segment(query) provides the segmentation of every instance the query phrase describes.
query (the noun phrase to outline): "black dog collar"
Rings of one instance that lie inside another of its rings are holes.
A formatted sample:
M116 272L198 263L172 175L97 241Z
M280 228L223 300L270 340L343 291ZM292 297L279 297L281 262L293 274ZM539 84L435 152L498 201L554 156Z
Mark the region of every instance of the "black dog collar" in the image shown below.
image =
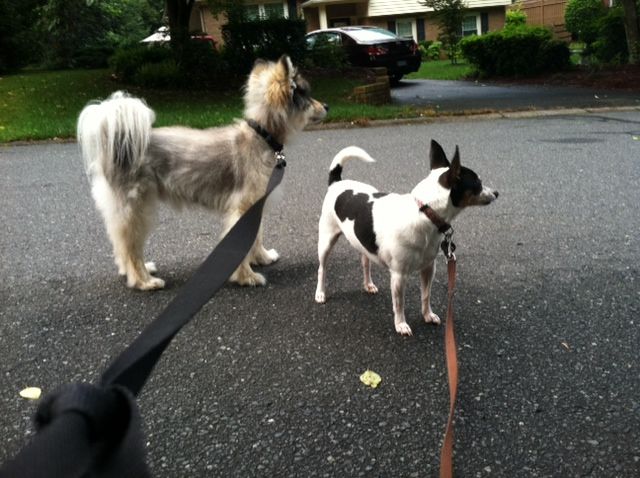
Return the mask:
M267 142L269 146L273 149L275 153L281 153L283 149L283 145L276 140L271 133L270 133L254 120L248 119L244 121L246 121L249 126Z

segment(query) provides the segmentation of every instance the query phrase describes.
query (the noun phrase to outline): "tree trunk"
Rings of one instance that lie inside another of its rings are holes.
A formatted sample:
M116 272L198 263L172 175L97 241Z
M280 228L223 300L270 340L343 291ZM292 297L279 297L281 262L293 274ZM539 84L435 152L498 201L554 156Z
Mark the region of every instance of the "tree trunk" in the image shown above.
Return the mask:
M178 63L182 60L185 49L189 40L189 24L191 13L195 0L166 0L166 10L169 22L169 26L171 39L171 45Z
M635 0L621 0L624 11L624 22L629 55L629 64L636 64L640 63L640 28L638 11L638 7Z

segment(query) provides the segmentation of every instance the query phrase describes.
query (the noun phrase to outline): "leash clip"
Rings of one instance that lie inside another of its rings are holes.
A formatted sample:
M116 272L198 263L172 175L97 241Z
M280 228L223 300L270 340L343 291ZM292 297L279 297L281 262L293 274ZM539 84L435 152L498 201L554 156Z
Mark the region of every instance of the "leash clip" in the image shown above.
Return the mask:
M273 154L276 160L276 167L280 168L284 168L286 165L286 158L285 154L281 151L277 151Z
M451 227L444 233L444 238L441 244L441 248L447 260L447 261L456 260L454 252L456 248L455 244L453 243L452 238L454 231Z

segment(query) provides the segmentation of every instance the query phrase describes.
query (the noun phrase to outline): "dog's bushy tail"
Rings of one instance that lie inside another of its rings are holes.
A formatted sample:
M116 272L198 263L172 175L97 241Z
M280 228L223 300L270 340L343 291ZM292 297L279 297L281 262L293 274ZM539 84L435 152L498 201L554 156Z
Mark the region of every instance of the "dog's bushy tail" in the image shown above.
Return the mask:
M341 174L342 174L343 165L348 161L356 159L361 161L370 163L375 161L368 153L361 148L354 146L349 146L338 152L331 163L329 175L329 185L342 180Z
M143 100L133 97L122 91L118 91L102 102L89 103L82 111L77 122L77 139L82 151L87 173L90 177L100 170L110 180L114 175L132 173L137 170L148 147L152 124L155 119L155 114L146 104Z

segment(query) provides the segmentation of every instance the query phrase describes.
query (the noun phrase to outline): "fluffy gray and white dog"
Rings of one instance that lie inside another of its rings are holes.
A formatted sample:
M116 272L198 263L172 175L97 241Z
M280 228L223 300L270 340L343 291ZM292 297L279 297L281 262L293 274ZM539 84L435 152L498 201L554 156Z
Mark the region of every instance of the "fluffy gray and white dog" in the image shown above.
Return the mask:
M102 102L87 105L80 114L77 127L77 138L81 147L96 206L103 216L119 273L125 276L129 287L147 290L163 288L165 281L152 275L157 271L153 263L144 261L143 252L158 200L165 201L174 206L199 205L223 215L225 234L235 223L264 193L272 171L277 161L277 152L292 134L303 129L307 124L322 121L329 108L311 97L309 85L296 70L286 55L276 62L256 61L244 89L244 118L228 126L201 130L182 127L151 128L156 115L142 100L118 91ZM253 247L229 280L242 285L265 285L264 276L252 270L251 264L267 265L277 260L280 255L273 249L264 249L261 230Z

